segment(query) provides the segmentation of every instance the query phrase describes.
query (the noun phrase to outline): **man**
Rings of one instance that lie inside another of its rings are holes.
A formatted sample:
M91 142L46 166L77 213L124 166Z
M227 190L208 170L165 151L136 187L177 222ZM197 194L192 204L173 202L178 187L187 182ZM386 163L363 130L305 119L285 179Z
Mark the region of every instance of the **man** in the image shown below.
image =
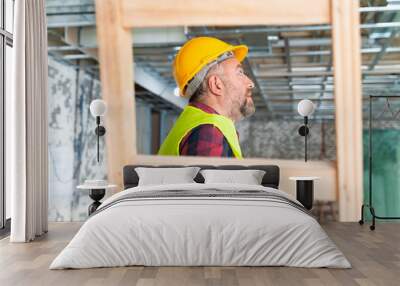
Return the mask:
M159 150L158 155L181 155L231 157L242 158L238 135L234 123L254 113L255 109L251 95L254 84L244 73L241 61L246 57L248 50L246 45L232 46L218 39L209 37L198 37L190 40L181 48L175 58L173 65L173 74L180 90L180 95L189 99L189 103L180 115Z

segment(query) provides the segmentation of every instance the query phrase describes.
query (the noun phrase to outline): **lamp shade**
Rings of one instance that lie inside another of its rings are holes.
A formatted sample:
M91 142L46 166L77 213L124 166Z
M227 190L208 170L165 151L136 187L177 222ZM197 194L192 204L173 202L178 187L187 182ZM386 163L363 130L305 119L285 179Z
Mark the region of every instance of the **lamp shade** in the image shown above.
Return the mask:
M97 100L93 100L90 105L90 111L92 115L93 116L95 117L100 116L104 116L106 112L107 108L105 101L100 99L95 99Z
M301 100L298 105L298 112L301 116L306 117L310 116L314 111L315 109L315 107L311 100L305 99L305 100Z

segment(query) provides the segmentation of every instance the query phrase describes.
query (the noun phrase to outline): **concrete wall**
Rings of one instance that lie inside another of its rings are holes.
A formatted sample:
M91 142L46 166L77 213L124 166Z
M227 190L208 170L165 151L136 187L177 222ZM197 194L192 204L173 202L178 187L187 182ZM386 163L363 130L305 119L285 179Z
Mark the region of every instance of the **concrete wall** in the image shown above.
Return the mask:
M104 139L101 140L101 164L96 163L96 137L94 133L95 125L95 119L90 115L89 106L91 100L100 97L100 82L84 72L79 72L73 68L49 57L49 77L48 81L49 95L48 103L49 133L49 220L54 221L63 221L82 220L86 218L87 206L91 203L86 191L77 190L76 186L86 179L101 179L106 177Z
M243 153L246 158L258 158L300 160L304 160L304 138L298 134L298 130L302 122L278 120L270 121L256 114L255 115L238 123L237 126L238 131ZM333 121L321 122L314 122L311 119L309 123L310 133L308 140L308 158L311 160L319 160L328 161L335 160L336 155L335 136L335 129Z

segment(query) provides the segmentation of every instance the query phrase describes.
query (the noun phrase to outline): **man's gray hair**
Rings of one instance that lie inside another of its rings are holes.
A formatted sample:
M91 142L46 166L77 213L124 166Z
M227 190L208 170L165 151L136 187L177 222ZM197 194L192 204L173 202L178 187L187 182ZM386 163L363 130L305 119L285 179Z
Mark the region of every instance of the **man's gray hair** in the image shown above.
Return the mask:
M221 62L227 59L234 57L234 55L232 51L228 51L219 56L217 59L211 62L202 68L188 83L187 87L185 91L185 96L187 97L191 97L197 90L201 85L206 77L207 74L212 67Z

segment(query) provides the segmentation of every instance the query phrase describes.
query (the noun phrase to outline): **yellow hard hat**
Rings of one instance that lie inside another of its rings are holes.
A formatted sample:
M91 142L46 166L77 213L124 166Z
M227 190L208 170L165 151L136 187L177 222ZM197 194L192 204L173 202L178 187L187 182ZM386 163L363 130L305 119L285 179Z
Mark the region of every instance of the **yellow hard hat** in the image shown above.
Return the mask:
M183 45L175 57L173 64L173 74L180 91L180 95L184 97L191 97L186 95L185 94L185 90L189 81L201 70L208 64L218 59L218 57L227 52L232 52L235 58L240 62L246 57L248 51L248 47L244 45L240 45L234 46L212 37L197 37L190 40Z

